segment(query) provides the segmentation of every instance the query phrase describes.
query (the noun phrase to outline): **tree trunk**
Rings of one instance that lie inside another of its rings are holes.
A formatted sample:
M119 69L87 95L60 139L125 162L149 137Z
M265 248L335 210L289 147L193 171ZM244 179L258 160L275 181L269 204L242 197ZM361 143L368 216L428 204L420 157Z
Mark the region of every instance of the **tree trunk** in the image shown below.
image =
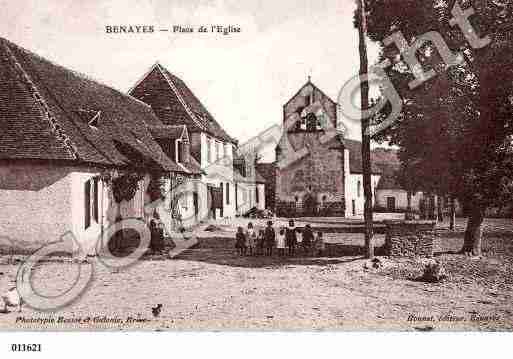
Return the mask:
M365 257L371 259L374 257L373 234L373 220L371 174L370 141L369 126L370 122L369 118L364 117L363 112L369 108L369 84L366 78L365 81L360 81L362 118L361 119L362 141L363 182L364 194L365 201L364 206L365 236ZM360 73L360 78L363 79L368 73L368 63L366 43L366 25L365 0L358 0L358 5L359 27L358 25L359 37Z
M454 197L451 196L450 199L450 230L453 231L455 230L455 219L456 215L455 206L455 201Z
M443 204L442 197L441 195L437 195L437 218L438 222L442 222L444 221L443 210Z
M435 212L436 214L435 209L436 205L435 196L432 194L430 194L429 197L428 213L428 217L430 220L434 220L436 219Z
M412 212L412 192L408 190L407 193L407 205L406 220L412 220L416 218Z
M474 256L480 256L482 252L482 225L484 218L485 207L477 206L473 206L468 220L464 238L464 244L461 252L466 254L470 254Z

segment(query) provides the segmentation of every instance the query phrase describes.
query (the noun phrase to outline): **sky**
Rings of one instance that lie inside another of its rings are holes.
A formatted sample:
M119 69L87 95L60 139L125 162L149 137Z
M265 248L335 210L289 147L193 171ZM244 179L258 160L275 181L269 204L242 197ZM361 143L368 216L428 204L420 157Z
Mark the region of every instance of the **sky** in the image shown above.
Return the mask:
M171 72L183 79L230 135L242 142L275 124L282 122L282 107L311 76L312 82L336 101L341 86L357 73L359 68L358 35L353 25L354 0L257 0L251 1L229 0L72 0L0 0L0 7L4 13L0 26L0 36L59 64L85 74L125 93L158 61ZM114 25L153 25L156 29L165 28L170 29L175 25L198 27L198 25L240 26L241 32L232 34L155 32L150 34L107 34L104 27ZM345 121L348 138L359 139L360 130L354 121ZM370 62L377 57L376 46L370 45Z

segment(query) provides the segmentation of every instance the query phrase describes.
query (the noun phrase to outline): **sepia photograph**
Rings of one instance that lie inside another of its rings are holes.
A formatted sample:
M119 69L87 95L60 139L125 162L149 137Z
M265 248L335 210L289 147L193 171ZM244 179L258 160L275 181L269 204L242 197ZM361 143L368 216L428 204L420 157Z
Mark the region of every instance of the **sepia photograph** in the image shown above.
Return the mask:
M448 333L512 332L513 320L513 2L508 0L141 0L43 0L0 1L3 19L0 23L0 335L4 332L148 332L351 332ZM8 352L42 352L41 343L9 342Z

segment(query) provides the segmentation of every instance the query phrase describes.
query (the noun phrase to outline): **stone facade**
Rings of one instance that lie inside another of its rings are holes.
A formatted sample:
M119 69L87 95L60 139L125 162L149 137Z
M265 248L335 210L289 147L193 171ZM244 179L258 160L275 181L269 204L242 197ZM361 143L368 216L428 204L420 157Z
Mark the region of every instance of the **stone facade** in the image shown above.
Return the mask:
M277 167L276 185L277 213L290 213L292 207L295 215L314 215L318 214L344 216L344 165L343 152L337 149L332 149L334 140L322 145L320 138L323 133L317 132L311 133L291 133L287 134L294 140L302 140L308 143L310 153L303 159L283 168ZM288 156L288 151L295 151L291 149L282 149L280 156Z
M393 257L432 257L434 252L434 243L436 236L435 225L435 221L388 221L386 224L386 232L385 247L387 255Z
M324 116L326 116L326 120L329 120L331 124L331 128L337 128L337 104L309 81L305 86L304 86L284 105L283 110L284 120L296 113L299 113L309 106L316 103L320 104L324 111Z
M276 214L290 217L313 216L357 216L362 214L364 205L361 150L361 142L344 138L344 130L338 128L339 124L337 117L337 104L309 81L283 106L283 122L286 129L276 148L276 159L274 199ZM372 192L379 182L381 170L372 165Z

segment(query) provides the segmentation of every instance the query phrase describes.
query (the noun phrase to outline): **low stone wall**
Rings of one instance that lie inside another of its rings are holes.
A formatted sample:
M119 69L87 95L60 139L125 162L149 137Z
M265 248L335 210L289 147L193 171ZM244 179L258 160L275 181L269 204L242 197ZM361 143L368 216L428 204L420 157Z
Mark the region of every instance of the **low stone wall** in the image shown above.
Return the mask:
M345 209L344 202L327 202L323 204L317 206L316 213L309 213L301 204L297 204L294 202L279 201L276 205L276 215L283 217L301 217L305 216L312 217L316 216L327 217L344 217Z
M393 257L412 257L416 256L425 257L432 257L434 249L434 241L436 237L435 225L436 221L385 221L386 229L386 236L385 245L386 255Z

